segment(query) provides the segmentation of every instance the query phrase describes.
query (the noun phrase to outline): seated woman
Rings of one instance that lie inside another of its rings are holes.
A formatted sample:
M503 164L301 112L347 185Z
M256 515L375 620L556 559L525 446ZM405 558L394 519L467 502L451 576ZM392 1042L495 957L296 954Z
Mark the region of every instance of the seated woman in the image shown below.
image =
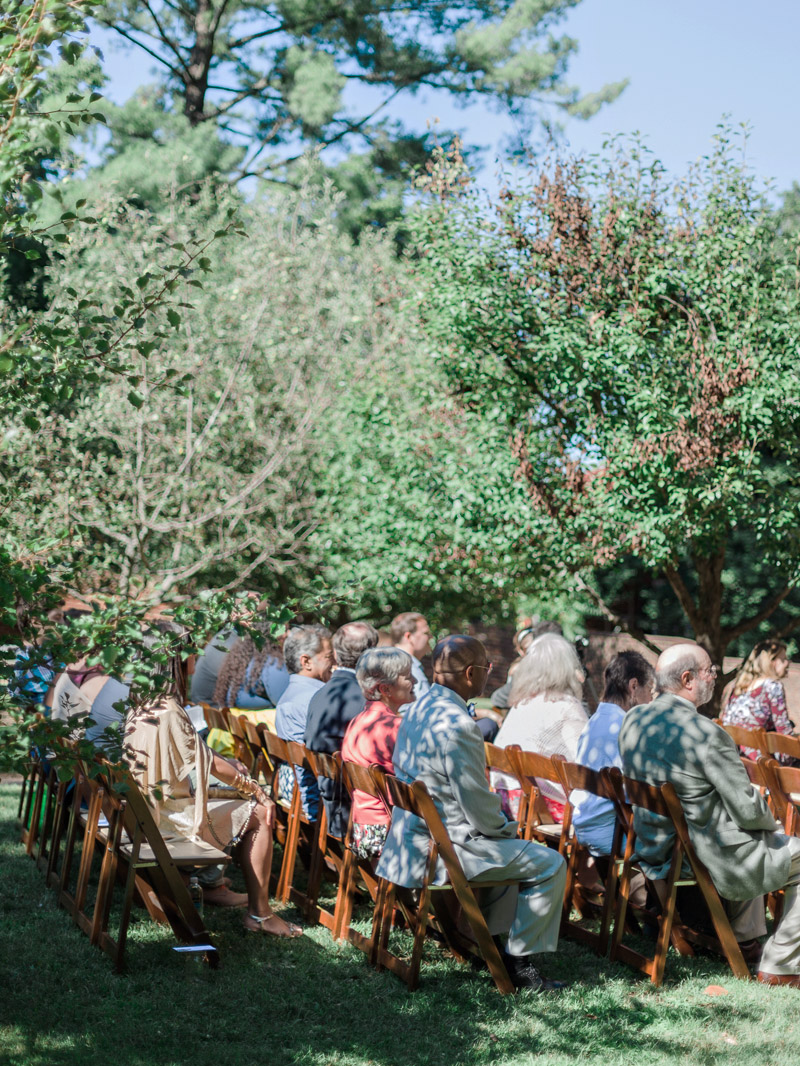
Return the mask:
M367 703L365 709L349 722L342 744L342 760L367 767L376 763L389 773L393 772L392 757L401 720L399 709L411 701L414 685L411 656L403 650L393 647L368 649L361 655L356 666L356 676ZM379 856L384 845L390 821L390 815L383 803L359 790L353 790L353 852L359 858L367 859Z
M554 633L546 633L533 641L514 674L510 698L511 708L495 740L497 746L504 747L516 744L523 750L549 756L560 753L569 761L575 761L579 738L589 719L581 701L584 674L573 645L563 637ZM493 770L492 784L504 798L504 805L511 817L516 817L519 806L520 789L517 780ZM560 785L537 778L537 784L550 813L556 821L562 822L566 797Z
M219 672L213 696L213 703L219 707L233 707L244 710L274 707L289 683L289 674L284 664L280 647L268 641L260 651L250 638L239 638L226 655Z
M167 665L171 680L159 698L129 708L124 727L124 757L138 785L153 807L154 817L163 833L173 833L226 850L233 848L244 873L249 907L243 923L246 930L284 938L301 936L303 929L280 918L270 908L268 891L272 854L275 806L241 764L213 752L197 734L186 711L187 661L177 653ZM207 795L211 773L222 782L232 784L249 799L213 800ZM191 776L194 771L196 783L193 789Z
M107 674L101 665L88 666L85 659L67 666L57 677L53 691L52 718L56 721L66 721L80 717L85 723L85 739L98 748L107 748L109 744L118 743L130 690L129 685Z
M789 665L785 644L775 639L767 639L756 644L738 672L727 705L720 716L723 723L749 729L761 729L788 735L794 735L794 726L788 715L784 687L781 680L787 676ZM746 758L757 760L761 752L748 747L741 747L740 751ZM793 765L797 762L790 756L778 753L772 756L784 764Z

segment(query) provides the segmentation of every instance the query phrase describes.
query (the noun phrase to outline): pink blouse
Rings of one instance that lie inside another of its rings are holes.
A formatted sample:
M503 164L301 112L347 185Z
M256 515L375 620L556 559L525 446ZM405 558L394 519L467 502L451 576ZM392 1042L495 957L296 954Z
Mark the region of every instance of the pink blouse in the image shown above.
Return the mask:
M381 701L368 702L363 711L351 720L346 730L341 749L342 759L366 767L375 764L393 774L392 757L402 716L393 712ZM353 818L355 823L366 825L388 825L391 817L382 802L359 790L353 790Z

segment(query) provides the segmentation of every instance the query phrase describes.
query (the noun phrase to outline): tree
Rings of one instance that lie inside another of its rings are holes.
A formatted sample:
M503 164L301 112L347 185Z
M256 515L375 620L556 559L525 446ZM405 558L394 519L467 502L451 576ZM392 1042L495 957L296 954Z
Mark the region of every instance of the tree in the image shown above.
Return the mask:
M49 409L38 432L11 431L0 464L7 483L19 486L7 535L22 544L33 521L78 554L82 591L156 599L184 597L200 589L242 586L292 597L313 587L308 538L320 521L319 495L326 476L328 424L342 425L341 399L359 391L373 365L383 366L398 334L392 302L386 302L386 286L397 265L390 238L379 234L356 245L335 226L341 195L306 185L298 191L275 189L250 206L236 205L238 222L247 229L248 239L220 239L198 266L213 273L213 288L190 288L192 303L169 309L169 335L148 343L124 376L105 379ZM46 294L55 307L92 282L99 314L112 319L120 286L145 273L167 235L172 245L188 244L192 234L226 216L229 198L208 191L193 204L165 195L158 213L113 201L95 203L98 225L66 247ZM291 573L304 568L302 581ZM338 576L328 567L332 585Z
M799 264L775 255L775 221L750 176L736 163L732 139L723 130L709 159L684 180L670 187L662 168L634 144L605 159L558 161L503 189L491 214L472 192L454 197L464 173L441 157L429 183L440 198L417 222L417 241L423 260L425 318L460 404L502 420L517 476L526 487L537 559L555 582L571 574L574 588L590 596L607 619L643 637L640 620L621 618L599 593L594 575L631 560L666 580L690 630L718 664L731 643L770 620L786 635L799 625L800 535L800 383L794 366L800 337ZM757 577L757 606L743 618L736 576L744 570ZM743 550L757 557L758 567L747 567Z
M83 32L94 5L83 0L0 0L0 184L4 205L0 221L0 374L3 386L4 446L18 434L37 432L46 413L66 403L83 388L114 378L124 380L134 361L167 334L182 287L213 240L194 237L179 248L165 237L149 262L146 274L120 285L110 314L99 314L93 284L67 292L60 306L38 307L36 287L19 282L19 259L57 263L61 249L69 248L76 233L97 225L83 201L44 220L40 211L47 186L59 176L61 152L77 131L101 119L93 109L98 95L89 86L73 88L54 100L48 70L57 53L68 66L81 65L82 47L75 35ZM60 634L47 625L46 611L64 597L74 572L70 568L72 546L47 537L35 515L23 529L16 525L24 490L21 477L11 476L0 483L0 626L6 643L30 644L50 636L59 661L73 661L92 647L93 636L112 646L116 634L121 667L132 666L138 654L145 687L158 684L156 660L164 658L163 648L151 655L142 638L144 609L119 604L97 614L80 632ZM8 695L13 673L7 655L0 666L0 764L21 766L32 742L48 747L48 740L30 713L19 711ZM230 615L231 604L210 603L210 620Z
M155 60L190 127L217 126L233 141L249 148L234 177L274 173L309 147L366 151L364 177L375 164L391 177L405 161L419 159L420 131L407 132L387 118L390 104L401 94L411 95L423 87L450 93L462 104L481 97L515 112L521 122L527 121L544 104L586 118L620 93L623 81L584 96L566 81L568 63L578 44L567 36L554 36L553 27L578 0L470 0L457 4L436 0L410 5L390 0L187 0L107 0L98 20Z

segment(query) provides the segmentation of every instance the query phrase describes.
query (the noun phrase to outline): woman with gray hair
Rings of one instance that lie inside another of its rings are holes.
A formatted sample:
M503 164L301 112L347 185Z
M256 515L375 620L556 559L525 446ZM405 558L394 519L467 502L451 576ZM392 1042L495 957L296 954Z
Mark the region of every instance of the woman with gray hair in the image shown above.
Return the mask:
M561 753L568 761L575 761L579 739L589 719L581 701L584 676L574 646L562 636L555 633L547 633L534 640L514 674L510 698L511 708L495 740L496 745L502 747L517 744L524 750L548 756ZM548 781L536 779L538 786L550 812L556 821L562 821L566 797L560 786ZM493 787L507 792L506 803L512 816L516 817L520 791L518 783L506 775L495 772L492 776Z
M361 655L356 665L356 677L367 702L366 708L350 722L345 733L341 751L343 760L367 767L376 764L393 774L392 759L400 722L400 708L413 699L412 659L408 653L395 647L371 648ZM389 813L382 803L359 790L353 792L353 852L359 858L367 859L379 856L385 842L390 820Z

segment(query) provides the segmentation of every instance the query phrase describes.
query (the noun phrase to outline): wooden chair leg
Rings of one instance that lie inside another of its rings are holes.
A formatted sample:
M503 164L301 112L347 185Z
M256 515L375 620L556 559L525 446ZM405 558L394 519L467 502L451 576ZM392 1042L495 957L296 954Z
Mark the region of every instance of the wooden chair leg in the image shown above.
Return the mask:
M29 856L33 856L34 849L40 832L40 821L45 788L45 779L41 768L36 777L32 807L30 813L30 821L27 828L26 851Z
M71 808L63 861L59 879L58 898L58 904L68 909L71 905L72 901L69 891L69 882L76 844L82 793L80 780L76 777Z
M114 811L107 832L107 838L100 871L99 880L90 932L90 942L95 945L99 944L101 937L107 930L117 866L117 859L121 837L122 823L118 811Z
M334 914L334 926L332 932L335 941L344 938L351 922L356 888L355 877L356 863L352 850L346 846L336 899Z
M291 808L289 814L286 839L282 860L280 873L276 890L276 897L280 902L285 903L289 902L291 888L294 876L301 824L302 799L297 785L295 785Z
M46 882L48 886L55 887L59 881L58 866L67 808L66 801L67 797L68 781L59 781L54 816L54 823L49 856L46 872Z
M83 913L88 891L92 861L94 856L96 836L101 808L103 791L100 789L93 793L90 799L85 825L81 857L74 901L74 913Z

